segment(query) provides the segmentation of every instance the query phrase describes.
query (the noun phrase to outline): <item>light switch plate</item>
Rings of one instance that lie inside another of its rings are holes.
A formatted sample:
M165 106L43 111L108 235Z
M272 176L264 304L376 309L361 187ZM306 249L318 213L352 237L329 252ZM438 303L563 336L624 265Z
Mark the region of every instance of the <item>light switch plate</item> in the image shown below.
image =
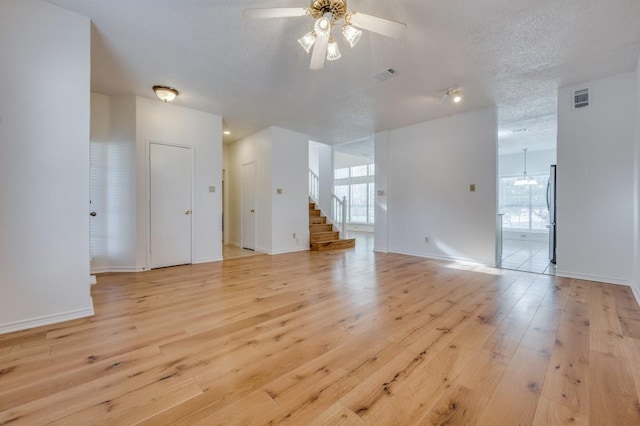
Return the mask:
M282 194L283 192L282 188L277 188L277 194Z
M211 193L215 193L215 188L216 190L215 186L209 186L209 192Z

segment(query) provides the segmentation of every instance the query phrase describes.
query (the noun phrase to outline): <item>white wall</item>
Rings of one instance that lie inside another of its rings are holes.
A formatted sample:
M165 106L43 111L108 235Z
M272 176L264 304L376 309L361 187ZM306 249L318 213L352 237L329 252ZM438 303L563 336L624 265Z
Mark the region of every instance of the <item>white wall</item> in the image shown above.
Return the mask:
M374 140L375 158L375 186L376 190L375 213L375 220L374 251L383 252L388 252L388 225L387 204L388 186L387 177L388 173L389 149L388 143L389 135L389 131L384 131L375 134Z
M527 171L528 175L532 175L539 174L548 175L550 170L550 165L556 164L557 159L556 150L544 150L540 151L527 151ZM524 152L515 154L499 155L498 160L498 175L501 177L507 177L522 176L524 169Z
M0 81L0 202L0 333L92 315L93 309L89 283L89 180L90 64L90 20L40 1L5 0L0 3L0 56L2 60Z
M272 127L272 184L271 188L272 200L272 242L270 254L275 254L309 249L308 186L308 171L309 145L307 135L285 129ZM282 194L277 193L277 189L282 189Z
M634 272L634 286L632 287L638 303L640 303L640 56L636 66L635 74L636 82L636 116L635 121L636 125L635 132L635 148L634 187L634 237L634 254L633 258Z
M319 155L320 157L320 151L321 147L325 145L323 144L312 141L308 141L308 149L309 153L308 158L308 168L312 171L319 176L320 170L320 165L319 167L320 160Z
M147 256L149 240L148 229L148 199L146 189L148 172L147 165L149 140L193 147L195 156L193 216L193 264L222 260L222 231L221 226L222 204L221 198L222 144L222 117L162 102L160 100L137 97L136 102L137 189L137 259L138 265L149 265ZM215 192L209 192L209 186L215 186Z
M147 179L148 141L158 141L190 146L195 150L195 178L193 214L193 263L222 260L221 212L222 128L221 117L206 113L163 103L158 100L132 96L110 96L92 93L92 149L103 157L92 159L92 196L101 202L91 208L96 208L97 216L90 220L98 222L92 228L92 245L98 247L99 256L94 256L91 272L133 272L148 268L148 226ZM216 186L216 192L210 194L208 186Z
M390 131L388 138L387 198L388 218L388 251L435 258L471 261L495 266L496 219L497 145L497 111L492 107L452 116ZM470 184L476 184L476 192L470 192ZM425 236L429 236L429 242L425 243Z
M333 216L333 206L332 197L334 190L334 173L333 150L332 146L323 144L318 148L319 154L319 206L326 216L331 217Z
M373 159L357 155L336 151L334 149L334 165L336 169L353 167L375 163Z
M91 93L91 110L90 114L91 130L90 195L91 205L90 209L98 214L90 219L90 237L91 271L107 269L109 262L107 217L106 213L108 193L107 171L109 166L108 155L110 132L110 97L95 93Z
M241 246L242 240L241 199L241 187L242 165L254 162L256 163L256 184L255 188L256 196L255 214L256 218L256 249L268 253L271 249L271 201L272 175L271 171L272 129L268 128L231 144L229 148L229 167L228 171L229 183L229 241L231 245Z
M281 128L271 127L234 143L229 148L229 242L240 247L242 240L241 199L241 180L242 164L256 162L256 250L264 253L275 254L308 249L308 190L309 150L308 136ZM283 190L283 194L277 194L278 187Z
M636 115L636 76L631 72L594 81L579 86L560 88L558 103L558 169L557 173L558 245L557 275L623 284L628 284L632 281L633 225L633 170L634 132ZM572 90L589 86L591 90L592 105L584 110L572 110Z
M97 211L99 216L106 217L108 258L106 267L97 270L98 265L92 265L92 272L96 273L109 271L118 272L140 271L146 265L137 263L136 201L137 197L136 184L136 148L135 144L136 124L136 101L135 96L116 96L109 98L110 108L109 113L110 127L109 138L107 144L107 166L104 171L106 175L106 207L101 211ZM94 125L92 120L92 134Z

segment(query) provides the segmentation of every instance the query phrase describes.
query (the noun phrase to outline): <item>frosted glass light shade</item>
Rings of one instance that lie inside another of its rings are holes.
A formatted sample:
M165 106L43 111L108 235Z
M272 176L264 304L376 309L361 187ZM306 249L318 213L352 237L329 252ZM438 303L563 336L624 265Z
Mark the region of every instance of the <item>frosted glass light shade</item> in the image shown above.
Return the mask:
M308 54L310 52L311 48L314 44L316 39L316 37L313 31L310 31L297 41L300 43L300 44L305 50Z
M314 30L316 37L329 37L331 30L331 23L328 18L324 17L320 17L322 18L317 19L314 25Z
M331 40L328 45L327 51L327 55L326 59L330 61L338 60L341 56L337 43L335 40Z
M176 89L170 87L164 86L153 86L153 90L158 97L160 99L164 102L170 102L174 100L179 93Z
M357 44L360 39L362 35L362 31L350 25L344 25L342 28L342 32L344 37L352 48Z

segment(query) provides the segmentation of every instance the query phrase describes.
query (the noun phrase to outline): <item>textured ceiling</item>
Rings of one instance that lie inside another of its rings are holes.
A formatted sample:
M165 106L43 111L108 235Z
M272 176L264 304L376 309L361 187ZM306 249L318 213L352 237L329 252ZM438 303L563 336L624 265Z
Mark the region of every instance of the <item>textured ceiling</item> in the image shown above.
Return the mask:
M241 138L272 124L302 132L322 143L340 144L369 137L376 131L391 129L490 105L498 105L501 149L508 149L509 144L555 143L556 88L634 69L640 50L640 1L636 0L406 0L389 1L349 0L350 9L408 23L406 35L398 41L367 32L353 50L338 39L343 56L320 71L308 70L309 58L296 41L311 28L311 17L258 20L243 19L242 12L247 7L307 7L307 0L47 0L54 4L92 18L92 89L109 95L130 94L152 97L151 86L158 83L175 87L182 93L174 103L223 116L226 126L233 134L225 140ZM443 89L461 85L466 97L460 106L440 102ZM400 74L384 82L377 81L372 75L393 66ZM528 128L527 132L507 137L509 129Z

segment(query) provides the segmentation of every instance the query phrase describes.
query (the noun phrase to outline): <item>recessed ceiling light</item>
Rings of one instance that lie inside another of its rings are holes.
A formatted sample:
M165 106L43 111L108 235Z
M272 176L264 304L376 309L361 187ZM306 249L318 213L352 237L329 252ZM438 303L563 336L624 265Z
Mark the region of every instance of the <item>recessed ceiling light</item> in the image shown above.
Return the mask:
M222 132L224 133L222 134L227 135L231 135L231 132L228 130L226 130Z

